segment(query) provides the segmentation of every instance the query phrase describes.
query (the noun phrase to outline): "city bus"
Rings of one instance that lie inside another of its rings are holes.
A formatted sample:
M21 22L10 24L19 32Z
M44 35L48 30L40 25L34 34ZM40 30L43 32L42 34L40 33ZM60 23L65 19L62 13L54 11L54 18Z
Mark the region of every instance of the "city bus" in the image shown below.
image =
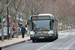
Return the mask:
M58 22L56 18L51 14L40 14L38 15L32 15L29 19L30 23L29 21L30 29L30 40L31 38L32 42L36 42L38 40L45 40L43 39L50 40L54 40L58 39Z

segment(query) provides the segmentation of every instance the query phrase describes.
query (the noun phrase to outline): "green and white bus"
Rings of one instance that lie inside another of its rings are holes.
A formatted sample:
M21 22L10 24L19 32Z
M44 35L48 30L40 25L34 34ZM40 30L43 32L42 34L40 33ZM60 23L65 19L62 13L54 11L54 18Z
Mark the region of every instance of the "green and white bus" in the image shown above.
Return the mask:
M33 42L37 41L38 40L44 40L42 39L51 40L49 39L53 40L58 39L58 24L57 20L53 15L49 14L38 14L40 15L35 15L31 16L30 20L29 18L30 23L29 21L30 29L30 38L32 41Z

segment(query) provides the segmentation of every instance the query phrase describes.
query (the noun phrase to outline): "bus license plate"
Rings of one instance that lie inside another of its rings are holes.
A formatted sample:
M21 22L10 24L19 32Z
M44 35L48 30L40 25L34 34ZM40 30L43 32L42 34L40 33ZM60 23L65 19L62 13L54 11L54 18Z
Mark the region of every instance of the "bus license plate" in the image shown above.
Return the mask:
M39 37L39 39L44 39L44 37Z

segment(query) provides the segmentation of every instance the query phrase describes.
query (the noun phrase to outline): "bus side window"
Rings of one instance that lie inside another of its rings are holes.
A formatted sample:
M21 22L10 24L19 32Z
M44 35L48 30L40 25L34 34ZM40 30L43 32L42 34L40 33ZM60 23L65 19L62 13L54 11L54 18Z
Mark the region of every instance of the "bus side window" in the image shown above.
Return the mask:
M56 29L58 32L58 22L56 20Z
M58 23L55 19L53 26L54 24L53 28L54 32L57 32L58 30Z
M51 20L50 23L50 29L53 30L54 24L53 25L54 21L55 20Z
M54 32L56 28L55 27L56 23L55 25L55 21L54 20L53 27Z
M51 28L51 20L50 22L50 30Z

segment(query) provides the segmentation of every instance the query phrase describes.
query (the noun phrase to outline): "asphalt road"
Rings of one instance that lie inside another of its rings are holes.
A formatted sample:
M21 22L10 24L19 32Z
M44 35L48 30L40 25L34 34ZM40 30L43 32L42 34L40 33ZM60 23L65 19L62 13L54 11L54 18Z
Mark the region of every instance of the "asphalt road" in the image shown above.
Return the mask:
M44 41L33 43L32 42L32 41L25 42L15 45L5 48L1 49L4 50L75 50L75 30L70 30L70 31L59 33L59 38L57 40L53 41Z

